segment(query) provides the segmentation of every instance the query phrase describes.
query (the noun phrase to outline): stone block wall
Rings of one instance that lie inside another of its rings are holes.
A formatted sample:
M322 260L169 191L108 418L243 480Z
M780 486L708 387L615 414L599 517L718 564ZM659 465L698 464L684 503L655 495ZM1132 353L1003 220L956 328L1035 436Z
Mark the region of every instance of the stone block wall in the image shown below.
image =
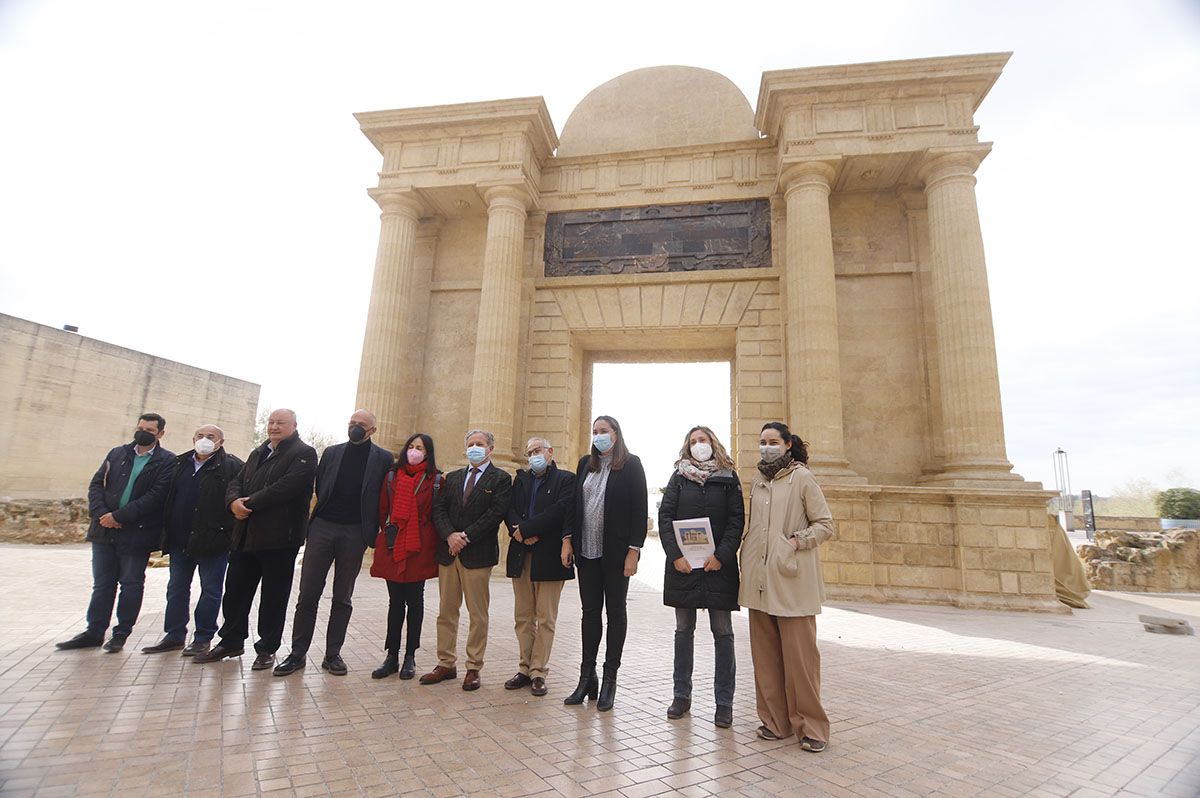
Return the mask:
M259 392L258 385L0 313L0 466L0 499L54 499L86 495L88 483L108 449L130 440L139 413L156 411L168 420L163 445L176 453L188 450L196 427L207 422L220 425L226 432L226 448L244 458L250 449Z
M828 486L824 488L833 514L838 537L821 548L824 575L830 595L841 598L943 604L1002 609L1063 611L1056 599L1044 493L1031 491L1011 492L865 486Z

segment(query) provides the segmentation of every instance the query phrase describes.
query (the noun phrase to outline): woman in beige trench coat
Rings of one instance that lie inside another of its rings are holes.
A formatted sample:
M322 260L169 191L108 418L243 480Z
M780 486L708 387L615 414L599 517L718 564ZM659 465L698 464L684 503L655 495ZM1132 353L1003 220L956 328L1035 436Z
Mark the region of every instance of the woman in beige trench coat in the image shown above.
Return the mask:
M821 612L824 588L817 547L835 536L831 515L820 487L807 467L807 446L781 422L771 422L763 426L760 437L760 462L750 491L749 520L741 551L742 578L738 602L749 610L750 638L758 713L762 724L756 732L761 739L775 740L797 735L804 751L823 752L829 738L829 720L820 702L820 655L817 647L815 616Z

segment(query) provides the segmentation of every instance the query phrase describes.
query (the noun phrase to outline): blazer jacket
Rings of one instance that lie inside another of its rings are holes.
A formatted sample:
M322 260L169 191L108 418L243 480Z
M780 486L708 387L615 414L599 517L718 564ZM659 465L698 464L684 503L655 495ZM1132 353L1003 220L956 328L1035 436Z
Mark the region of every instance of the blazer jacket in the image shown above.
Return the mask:
M164 524L163 510L173 471L174 454L160 446L153 448L150 460L143 468L134 484L129 502L118 510L119 501L130 478L135 452L135 444L129 443L112 449L91 480L88 491L90 524L85 540L115 544L120 554L136 554L149 553L158 547ZM122 528L110 529L100 526L99 519L109 511Z
M575 475L551 462L533 504L533 512L530 514L530 495L534 482L534 474L529 470L518 470L513 486L506 522L511 538L513 526L520 526L522 538L537 537L537 542L531 546L511 539L506 562L506 575L511 578L520 578L524 564L524 554L531 553L530 581L562 581L574 578L573 568L563 568L561 561L561 550L564 531L574 514L575 492Z
M603 559L624 558L630 547L641 548L644 544L647 531L648 494L645 473L639 457L630 454L624 466L619 470L610 471L606 486L604 502ZM585 455L578 463L576 473L574 518L570 528L575 558L580 557L583 508L583 487L588 474L589 455Z
M300 439L297 432L281 442L275 454L268 458L268 442L252 450L239 474L230 482L226 494L226 506L240 497L247 497L246 505L252 512L248 519L236 522L232 541L234 550L255 551L301 547L306 536L309 505L313 492L313 482L317 461L316 450Z
M508 473L491 463L480 476L468 500L463 503L463 494L468 468L459 469L448 474L434 498L433 518L439 539L435 556L440 566L454 563L447 542L450 535L457 531L465 532L470 541L458 555L465 568L491 568L499 562L499 527L509 507L512 479Z
M361 535L364 545L373 548L380 526L380 511L379 498L381 489L388 472L393 467L393 458L390 452L371 441L362 444L370 447L360 494L361 522ZM311 516L318 517L331 498L346 447L356 445L347 442L327 447L321 455L316 471L316 503Z

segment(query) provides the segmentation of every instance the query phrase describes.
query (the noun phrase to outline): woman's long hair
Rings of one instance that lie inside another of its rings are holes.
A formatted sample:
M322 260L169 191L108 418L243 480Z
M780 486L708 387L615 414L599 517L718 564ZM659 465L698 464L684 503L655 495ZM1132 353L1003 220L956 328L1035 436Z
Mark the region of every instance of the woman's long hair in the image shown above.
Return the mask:
M407 467L408 463L407 456L407 451L411 443L415 440L420 439L425 447L425 473L430 476L435 475L438 471L436 464L435 452L433 439L428 435L424 433L415 433L406 440L401 449L398 461L399 467Z
M593 420L592 430L597 422L603 420L611 426L615 434L615 440L610 450L612 454L611 468L615 471L620 470L628 459L629 455L619 423L612 416L600 415ZM595 472L600 470L601 454L593 445L590 450L590 456L588 466L588 471Z
M808 461L807 444L800 437L793 434L785 423L776 421L764 424L762 430L770 428L777 431L789 447L789 452L793 460L806 465Z
M685 436L678 460L692 459L689 442L693 432L700 431L707 436L712 445L713 455L719 470L733 470L735 466L733 461L720 441L709 427L698 425L691 428Z

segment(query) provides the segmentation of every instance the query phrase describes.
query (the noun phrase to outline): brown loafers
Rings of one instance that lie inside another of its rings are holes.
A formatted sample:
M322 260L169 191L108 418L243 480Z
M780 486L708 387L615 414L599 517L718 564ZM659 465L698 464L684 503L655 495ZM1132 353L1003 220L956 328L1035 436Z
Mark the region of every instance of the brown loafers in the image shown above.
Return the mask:
M479 671L474 669L469 669L466 673L462 686L463 691L473 691L479 689L481 683L480 682Z

